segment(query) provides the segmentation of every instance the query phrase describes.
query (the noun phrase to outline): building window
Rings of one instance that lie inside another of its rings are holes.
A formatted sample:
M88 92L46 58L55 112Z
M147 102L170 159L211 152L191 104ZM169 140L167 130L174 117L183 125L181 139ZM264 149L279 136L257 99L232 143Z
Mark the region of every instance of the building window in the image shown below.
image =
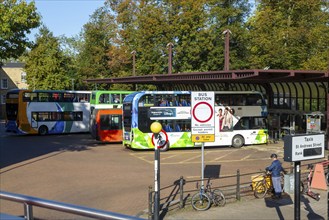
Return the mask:
M6 95L2 95L1 100L0 99L1 104L5 104L6 102Z
M22 83L26 83L27 79L26 81L26 72L22 72L21 75L21 81Z
M8 89L8 79L2 79L1 82L1 88L4 89Z

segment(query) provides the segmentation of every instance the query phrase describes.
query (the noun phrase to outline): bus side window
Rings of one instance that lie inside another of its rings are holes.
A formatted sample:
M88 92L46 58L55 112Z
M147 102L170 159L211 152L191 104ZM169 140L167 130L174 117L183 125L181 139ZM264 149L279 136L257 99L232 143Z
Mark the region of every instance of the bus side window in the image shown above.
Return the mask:
M168 132L172 132L173 130L170 125L171 124L167 124L165 127L165 131Z
M36 121L37 121L38 117L38 113L36 112L32 112L32 119Z
M181 132L181 129L178 123L177 125L176 123L175 128L176 133L177 132Z

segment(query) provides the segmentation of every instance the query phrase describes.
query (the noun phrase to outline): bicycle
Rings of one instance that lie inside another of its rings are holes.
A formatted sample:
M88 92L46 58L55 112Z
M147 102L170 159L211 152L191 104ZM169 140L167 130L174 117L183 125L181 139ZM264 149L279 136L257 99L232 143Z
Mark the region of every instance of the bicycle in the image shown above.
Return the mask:
M212 190L211 187L210 179L208 179L207 184L205 189L202 185L200 188L200 191L193 195L191 201L192 206L195 210L202 211L209 209L212 204L222 207L226 204L226 200L224 195L222 191L218 189ZM198 182L197 184L197 189L198 187Z
M254 187L253 185L254 196L257 198L264 198L268 191L273 191L273 187L271 178L271 174L267 172L265 172L255 177L256 178L261 177L261 180L255 183Z
M256 177L256 178L261 176L262 177L260 181L256 182L253 190L254 192L254 196L257 198L264 198L268 192L273 193L274 191L274 190L271 177L271 173L266 171L265 172L257 176ZM281 173L281 187L283 190L283 176Z

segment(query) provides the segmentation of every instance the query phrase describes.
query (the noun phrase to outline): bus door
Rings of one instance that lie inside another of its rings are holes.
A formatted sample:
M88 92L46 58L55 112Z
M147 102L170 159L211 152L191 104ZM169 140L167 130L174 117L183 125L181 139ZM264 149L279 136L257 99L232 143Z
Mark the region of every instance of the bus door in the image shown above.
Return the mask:
M267 123L265 118L259 117L250 117L249 120L250 124L249 126L251 134L250 135L252 143L253 144L262 143L266 143L267 141Z
M96 139L105 142L121 142L123 133L122 130L122 110L121 108L119 109L100 109L97 113L96 117L97 127L97 135Z
M38 128L38 124L37 117L38 117L37 112L32 112L31 115L31 127L34 128Z

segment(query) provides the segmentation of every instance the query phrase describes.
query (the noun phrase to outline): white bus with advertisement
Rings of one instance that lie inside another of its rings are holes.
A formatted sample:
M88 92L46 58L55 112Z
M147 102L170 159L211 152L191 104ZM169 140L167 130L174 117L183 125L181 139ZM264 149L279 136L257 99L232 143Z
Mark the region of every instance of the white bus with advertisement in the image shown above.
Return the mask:
M201 145L192 141L191 124L191 91L142 91L128 95L123 102L123 145L133 149L149 149L154 148L151 138L152 134L150 127L153 121L157 121L161 123L168 136L168 148L187 148ZM239 148L244 145L259 144L263 144L267 143L267 108L265 100L261 93L253 91L219 91L214 93L215 97L214 112L215 119L214 124L215 136L213 142L207 142L204 146L231 146Z

